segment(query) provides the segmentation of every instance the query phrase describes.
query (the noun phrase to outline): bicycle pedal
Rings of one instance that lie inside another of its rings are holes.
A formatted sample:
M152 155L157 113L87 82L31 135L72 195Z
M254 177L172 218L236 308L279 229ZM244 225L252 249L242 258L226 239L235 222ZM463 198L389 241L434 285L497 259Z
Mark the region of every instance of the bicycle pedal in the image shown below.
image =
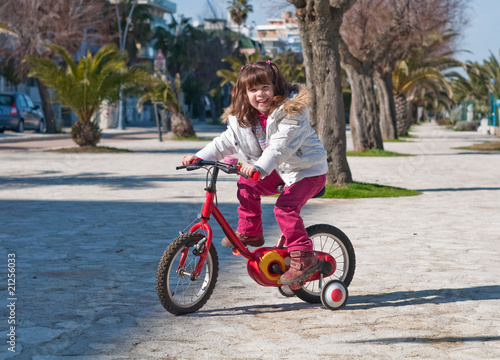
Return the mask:
M242 255L241 254L238 249L233 248L232 251L233 255L238 256Z
M293 290L298 290L303 286L299 284L301 283L293 283L295 284L290 284L289 287Z

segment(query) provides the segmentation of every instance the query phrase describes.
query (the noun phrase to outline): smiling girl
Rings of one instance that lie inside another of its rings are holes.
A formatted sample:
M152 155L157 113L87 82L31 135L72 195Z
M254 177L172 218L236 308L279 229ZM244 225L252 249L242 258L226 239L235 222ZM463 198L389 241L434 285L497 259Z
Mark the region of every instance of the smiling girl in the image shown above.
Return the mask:
M280 193L274 209L276 219L286 239L285 245L288 249L291 259L290 269L281 276L280 280L285 286L297 282L319 269L320 264L304 226L300 213L301 209L309 199L321 191L325 184L327 168L326 151L309 122L309 105L312 97L306 87L288 82L282 75L277 66L269 61L259 61L243 66L231 95L231 105L224 111L223 118L228 124L227 129L195 155L183 156L182 164L190 164L197 158L208 160L221 160L226 156L238 152L247 163L241 169L250 179L240 178L238 182L239 218L236 235L246 246L262 246L264 242L262 222L261 197ZM256 171L261 173L262 178L259 182L251 179ZM224 237L222 245L232 247L231 241ZM283 192L278 191L284 186Z

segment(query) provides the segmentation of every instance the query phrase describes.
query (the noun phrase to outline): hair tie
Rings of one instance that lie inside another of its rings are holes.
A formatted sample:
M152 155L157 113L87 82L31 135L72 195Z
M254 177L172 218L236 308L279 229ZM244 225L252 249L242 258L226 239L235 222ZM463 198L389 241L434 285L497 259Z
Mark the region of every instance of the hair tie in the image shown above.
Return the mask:
M267 65L271 65L271 61L269 60L267 60L266 63Z
M241 67L240 72L244 69L245 65Z

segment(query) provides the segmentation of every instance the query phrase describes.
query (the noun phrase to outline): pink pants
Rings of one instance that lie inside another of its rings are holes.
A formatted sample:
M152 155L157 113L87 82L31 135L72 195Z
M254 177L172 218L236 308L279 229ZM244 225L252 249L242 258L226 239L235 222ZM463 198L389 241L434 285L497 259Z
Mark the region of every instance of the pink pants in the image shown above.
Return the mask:
M326 175L312 177L307 177L285 188L278 198L274 209L275 217L281 230L286 238L285 246L291 251L296 250L312 251L312 243L308 236L300 214L302 208L308 200L314 196L324 187L326 180ZM284 182L275 170L270 175L259 181L255 182L254 180L241 177L238 183L238 198L240 205L238 209L239 219L237 231L242 234L249 236L255 236L263 233L262 223L261 196L265 196L278 194L277 187Z

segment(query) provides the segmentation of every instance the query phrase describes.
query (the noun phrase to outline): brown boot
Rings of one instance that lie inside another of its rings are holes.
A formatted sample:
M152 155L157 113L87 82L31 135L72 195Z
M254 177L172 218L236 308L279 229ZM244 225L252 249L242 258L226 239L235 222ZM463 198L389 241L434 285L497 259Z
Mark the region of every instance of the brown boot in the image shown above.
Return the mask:
M263 245L264 245L264 239L263 234L258 235L254 236L249 236L241 234L239 232L235 232L241 242L246 246L250 246L259 247ZM229 248L235 248L234 246L227 237L224 237L221 242L222 245Z
M301 280L305 279L308 275L317 271L321 268L321 262L313 251L291 251L290 254L291 260L290 267L280 278L280 282L284 285L289 285L300 281Z

